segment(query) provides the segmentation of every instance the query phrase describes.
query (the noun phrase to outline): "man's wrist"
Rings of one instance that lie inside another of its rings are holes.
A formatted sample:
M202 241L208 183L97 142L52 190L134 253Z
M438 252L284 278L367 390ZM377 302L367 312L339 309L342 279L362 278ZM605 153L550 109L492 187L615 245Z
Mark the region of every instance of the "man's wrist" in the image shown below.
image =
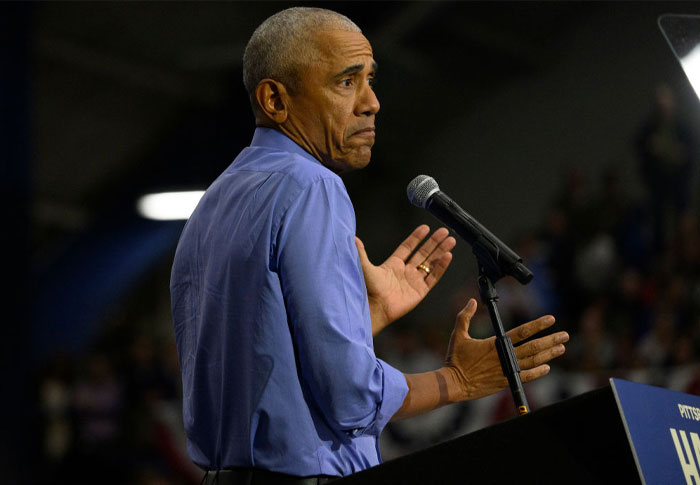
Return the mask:
M371 298L368 299L369 306L371 323L372 327L372 331L373 335L376 335L382 330L390 323L387 317L382 305L376 301Z
M447 404L455 403L465 401L469 399L466 383L466 380L463 374L456 366L449 364L445 364L443 367L437 370L438 374L442 376L441 379L446 385Z

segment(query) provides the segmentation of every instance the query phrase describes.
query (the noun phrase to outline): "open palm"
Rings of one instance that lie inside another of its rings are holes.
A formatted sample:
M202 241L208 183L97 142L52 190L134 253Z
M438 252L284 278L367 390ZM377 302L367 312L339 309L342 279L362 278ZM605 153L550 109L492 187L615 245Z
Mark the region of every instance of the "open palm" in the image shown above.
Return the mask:
M383 264L375 266L369 260L361 240L356 238L357 245L368 293L372 324L373 336L385 327L411 310L421 301L440 279L451 262L453 249L456 243L454 238L448 236L449 232L444 228L437 229L430 238L425 239L431 229L426 225L421 225L409 235ZM429 269L429 273L417 267L422 264Z
M462 400L477 399L497 392L509 385L504 375L495 345L495 337L484 339L474 339L469 334L470 322L476 312L477 302L471 299L458 315L448 348L445 364L457 374L462 390ZM545 315L535 320L528 322L506 332L515 346L515 352L519 363L522 382L529 382L547 374L551 368L546 363L565 353L564 345L570 338L565 330L527 341L533 336L552 326L556 320L550 315Z

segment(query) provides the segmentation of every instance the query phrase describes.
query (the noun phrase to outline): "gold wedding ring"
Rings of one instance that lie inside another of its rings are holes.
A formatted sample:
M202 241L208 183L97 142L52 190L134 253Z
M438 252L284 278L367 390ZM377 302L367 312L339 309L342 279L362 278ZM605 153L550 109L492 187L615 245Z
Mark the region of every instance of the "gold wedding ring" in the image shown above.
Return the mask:
M417 266L417 269L419 269L425 272L427 277L429 275L431 271L430 268L423 264L421 264Z

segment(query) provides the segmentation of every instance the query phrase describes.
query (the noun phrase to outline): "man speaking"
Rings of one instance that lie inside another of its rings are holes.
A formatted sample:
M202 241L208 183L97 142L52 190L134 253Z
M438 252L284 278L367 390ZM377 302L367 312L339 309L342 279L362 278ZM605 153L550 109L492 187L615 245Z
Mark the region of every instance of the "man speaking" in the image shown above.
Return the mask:
M477 307L473 298L459 314L443 368L420 374L404 374L374 356L372 336L416 306L441 277L451 260L455 241L443 227L428 237L429 227L419 226L380 267L371 264L355 232L355 213L339 174L368 165L375 138L375 119L380 107L372 86L377 69L370 44L353 22L338 13L316 8L292 8L273 15L255 30L244 53L244 80L255 116L256 128L252 141L209 188L184 228L175 256L171 282L172 311L183 382L185 423L190 458L206 471L205 483L320 483L379 464L378 436L388 421L413 416L449 403L482 397L501 390L506 385L492 339L478 340L468 337L469 322ZM548 373L547 361L563 353L567 335L562 332L528 342L516 348L524 382ZM549 315L516 328L509 333L515 344L554 324Z

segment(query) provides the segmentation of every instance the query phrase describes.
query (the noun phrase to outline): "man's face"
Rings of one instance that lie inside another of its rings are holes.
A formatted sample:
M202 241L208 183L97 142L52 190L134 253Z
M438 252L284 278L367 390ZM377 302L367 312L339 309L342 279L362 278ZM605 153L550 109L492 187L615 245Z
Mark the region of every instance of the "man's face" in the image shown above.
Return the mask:
M319 60L301 72L300 88L298 93L290 97L287 122L281 127L296 141L325 165L336 173L362 168L369 163L375 138L375 116L380 106L372 87L376 69L370 44L361 33L332 30L320 32L317 37Z

